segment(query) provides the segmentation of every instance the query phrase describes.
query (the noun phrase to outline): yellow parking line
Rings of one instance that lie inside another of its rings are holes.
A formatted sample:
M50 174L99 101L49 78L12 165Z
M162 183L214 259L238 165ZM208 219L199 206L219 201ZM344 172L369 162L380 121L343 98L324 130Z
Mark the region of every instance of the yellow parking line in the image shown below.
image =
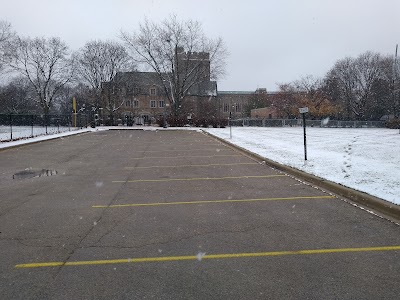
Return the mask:
M393 246L367 247L355 248L344 248L322 249L312 249L288 251L259 252L251 253L214 254L195 255L187 256L176 256L158 257L136 258L116 259L83 261L61 262L53 262L33 263L19 264L15 265L15 268L32 268L49 267L72 266L99 265L131 263L145 263L168 262L192 260L222 259L243 258L249 258L262 257L277 256L300 255L328 254L341 253L349 253L383 251L400 251L400 245L395 245Z
M172 152L186 152L203 151L212 151L216 152L225 151L234 151L230 149L221 148L213 149L200 149L196 148L198 149L185 149L167 150L146 150L146 153L155 153Z
M185 146L194 144L211 145L211 146L216 145L223 145L222 143L213 141L203 140L205 141L197 140L191 140L193 139L186 140L182 140L168 139L168 141L166 142L161 140L157 142L146 142L145 145L158 145L163 144L161 145ZM142 145L137 145L140 146Z
M162 182L183 181L201 181L218 180L239 179L243 179L264 178L285 177L288 175L269 175L265 176L242 176L232 177L206 178L183 178L163 179L146 179L138 180L118 181L112 181L112 183L127 183L148 182Z
M165 157L149 157L133 158L130 159L137 159L139 160L144 159L173 159L190 158L204 158L221 157L233 157L244 156L242 155L234 154L236 155L209 155L203 156L183 156Z
M139 169L164 168L180 168L185 167L183 168L190 167L202 167L221 166L227 166L246 165L259 165L259 163L253 163L239 163L221 164L212 164L194 165L183 165L165 166L155 166L137 167L126 167L123 169Z
M304 196L302 197L296 197L274 198L266 198L248 199L244 199L212 200L194 201L176 202L169 202L149 203L127 204L109 205L111 206L101 205L95 205L91 207L95 208L114 208L129 207L152 206L174 205L197 204L221 203L234 203L249 202L272 201L296 200L302 200L329 199L333 199L337 197L333 196Z

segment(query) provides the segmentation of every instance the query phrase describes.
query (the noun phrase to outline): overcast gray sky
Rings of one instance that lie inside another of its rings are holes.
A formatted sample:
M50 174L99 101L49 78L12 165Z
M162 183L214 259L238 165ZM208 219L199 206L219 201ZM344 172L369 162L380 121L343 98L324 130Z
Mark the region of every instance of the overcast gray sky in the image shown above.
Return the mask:
M222 0L39 0L0 0L0 19L10 22L16 32L22 36L58 36L67 43L72 50L77 50L91 39L117 39L121 30L128 31L136 29L145 16L156 21L161 20L175 13L179 19L195 19L202 22L205 33L210 37L222 36L230 53L227 63L227 76L218 83L218 90L254 90L258 87L266 87L270 92L277 89L276 83L290 82L304 75L323 76L337 60L349 56L356 56L368 50L393 55L395 50L396 43L400 43L400 0Z

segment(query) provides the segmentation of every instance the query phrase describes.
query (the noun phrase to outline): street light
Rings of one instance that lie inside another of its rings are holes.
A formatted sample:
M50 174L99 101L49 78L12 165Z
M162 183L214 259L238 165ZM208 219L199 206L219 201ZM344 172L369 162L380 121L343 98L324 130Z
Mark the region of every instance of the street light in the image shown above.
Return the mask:
M229 117L230 133L230 139L232 139L232 125L231 121L232 117L232 110L234 110L235 106L235 104L233 104L232 107L232 109L229 113Z

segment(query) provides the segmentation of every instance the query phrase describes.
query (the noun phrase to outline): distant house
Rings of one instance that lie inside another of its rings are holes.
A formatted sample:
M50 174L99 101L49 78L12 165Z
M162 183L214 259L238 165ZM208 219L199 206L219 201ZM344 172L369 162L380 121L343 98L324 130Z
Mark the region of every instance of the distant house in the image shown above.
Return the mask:
M270 119L274 119L281 118L281 112L275 107L265 107L263 108L252 109L251 112L251 118Z

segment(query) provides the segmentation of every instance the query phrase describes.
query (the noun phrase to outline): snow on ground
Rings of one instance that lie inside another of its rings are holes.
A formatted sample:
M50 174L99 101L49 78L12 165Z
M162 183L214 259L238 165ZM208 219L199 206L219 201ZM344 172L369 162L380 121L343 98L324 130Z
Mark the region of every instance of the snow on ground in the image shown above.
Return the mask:
M25 138L29 138L32 136L37 136L46 135L46 128L41 126L12 126L12 136L14 140ZM11 133L10 126L0 126L0 141L7 141L11 139ZM47 129L47 134L55 134L63 132L71 131L72 130L76 130L76 128L68 127L57 127L49 126Z
M83 129L78 129L57 133L55 133L51 134L49 130L48 133L50 134L45 135L45 128L44 130L42 134L42 135L31 138L21 138L21 139L14 141L1 142L0 145L0 149L2 149L31 143L48 140L77 134L92 131L91 129L87 128ZM28 135L20 134L24 137L29 136L29 133ZM19 131L22 133L22 130ZM2 133L0 133L1 137Z
M307 128L307 161L304 160L303 127L276 128L262 127L232 127L232 139L230 139L229 128L209 128L204 130L252 152L277 162L329 180L366 193L373 195L391 202L400 205L400 135L398 130L386 129L372 129L364 128L360 129L330 128Z
M57 133L57 127L48 128L48 132L47 136L44 127L38 127L35 133L36 137L31 138L31 127L13 127L13 138L19 139L15 141L6 141L10 139L10 135L9 131L2 132L0 125L0 145L0 149L5 148L41 141L43 141L63 137L77 134L86 132L90 132L108 130L116 129L117 130L148 130L152 131L163 130L195 130L200 131L200 128L186 127L178 128L172 127L164 128L156 127L148 126L150 127L144 126L127 127L123 126L115 126L103 127L99 126L95 128L86 128L80 129L71 127L70 132L68 127L62 128L60 126L60 132ZM15 136L14 133L14 128L15 130Z
M400 135L398 130L387 129L313 128L307 128L307 146L308 160L304 161L303 131L301 127L278 128L260 127L232 127L232 139L230 139L230 128L208 128L203 130L224 139L250 151L282 164L296 168L320 177L378 197L396 204L400 206ZM114 129L173 130L199 130L199 128L186 127L182 128L138 127L119 127L103 127L89 128L42 136L10 142L0 142L0 148L5 148L17 145L46 140L86 132Z

